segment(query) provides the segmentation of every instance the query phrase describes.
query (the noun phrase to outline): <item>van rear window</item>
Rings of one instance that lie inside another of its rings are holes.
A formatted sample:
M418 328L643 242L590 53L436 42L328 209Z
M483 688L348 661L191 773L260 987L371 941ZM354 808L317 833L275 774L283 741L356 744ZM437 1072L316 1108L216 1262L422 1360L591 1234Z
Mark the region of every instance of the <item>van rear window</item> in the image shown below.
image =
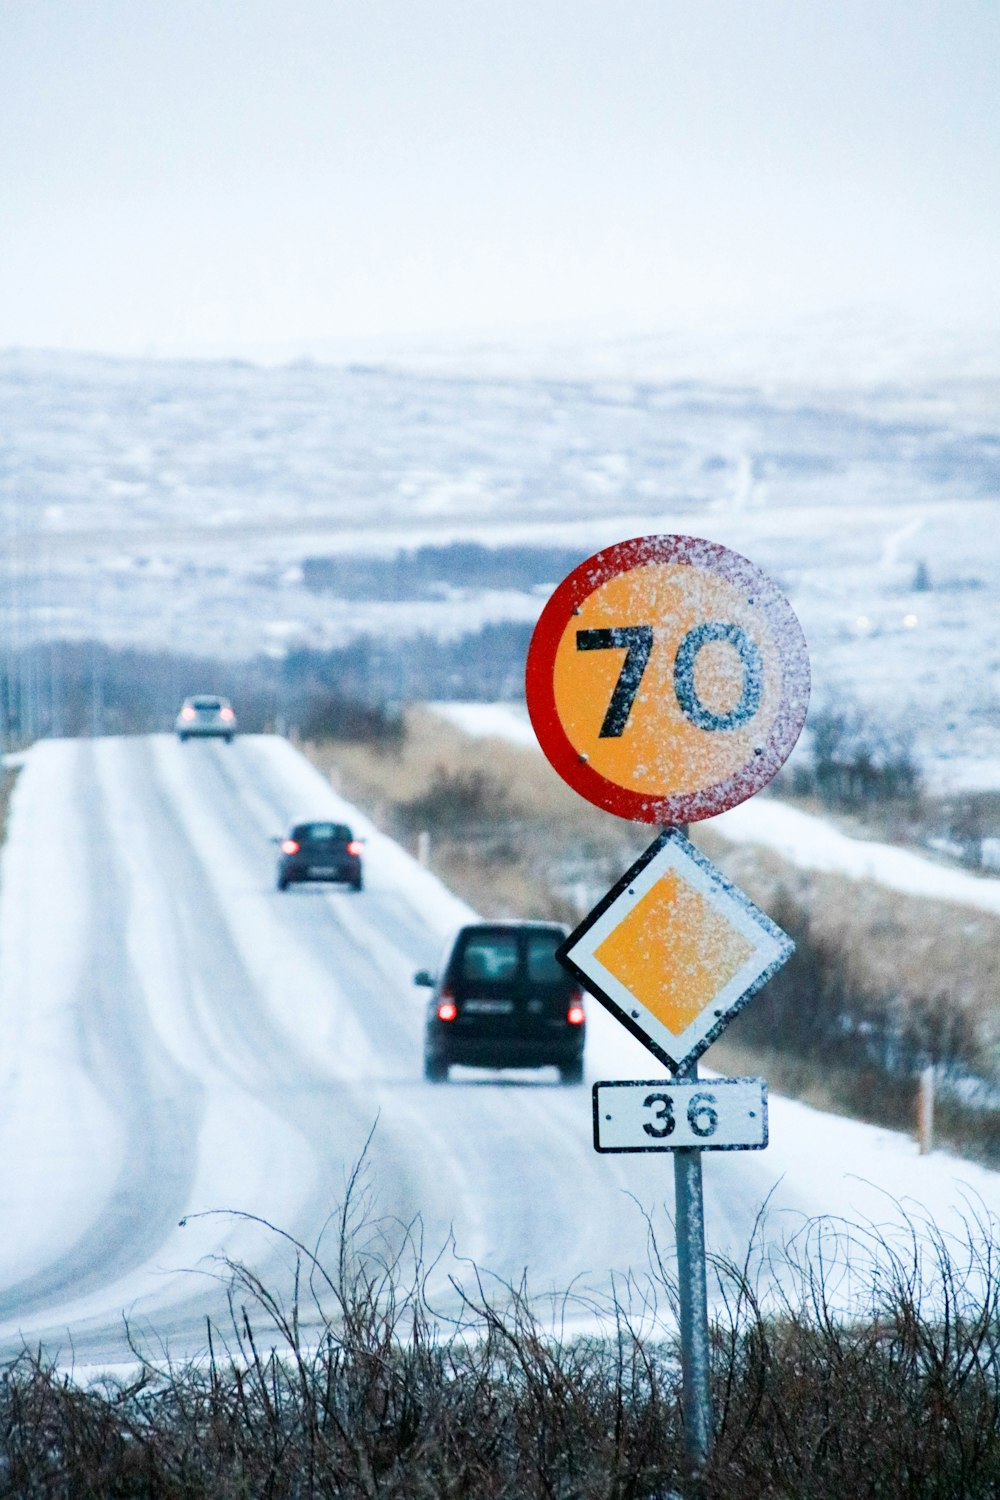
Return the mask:
M554 984L567 980L567 973L555 958L555 952L562 940L562 936L550 933L528 934L527 941L527 965L528 977L531 982L543 984Z
M516 979L518 967L518 946L516 934L497 933L470 938L463 951L461 962L461 975L463 979L475 981L499 981Z

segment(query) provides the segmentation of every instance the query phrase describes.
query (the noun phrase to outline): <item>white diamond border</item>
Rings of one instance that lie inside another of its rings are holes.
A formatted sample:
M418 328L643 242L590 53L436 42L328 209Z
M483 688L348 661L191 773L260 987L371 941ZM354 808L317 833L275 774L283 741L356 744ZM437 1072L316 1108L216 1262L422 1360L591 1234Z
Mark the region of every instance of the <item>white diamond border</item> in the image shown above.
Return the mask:
M602 910L601 903L568 940L561 954L595 985L596 998L610 1003L633 1030L644 1032L649 1041L678 1069L703 1051L762 984L789 957L794 945L788 937L737 887L677 829L661 836L659 849L643 864L641 860L621 883L620 893ZM597 959L595 951L661 878L672 870L694 887L752 944L753 951L738 971L679 1036L670 1031Z

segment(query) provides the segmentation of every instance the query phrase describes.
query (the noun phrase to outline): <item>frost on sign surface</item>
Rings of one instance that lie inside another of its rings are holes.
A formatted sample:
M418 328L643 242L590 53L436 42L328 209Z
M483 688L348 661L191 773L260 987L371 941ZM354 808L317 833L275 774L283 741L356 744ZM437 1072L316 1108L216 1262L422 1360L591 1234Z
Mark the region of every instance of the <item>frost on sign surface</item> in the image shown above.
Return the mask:
M676 870L669 870L658 880L593 952L606 970L678 1038L745 965L754 953L754 946L710 901Z
M660 1060L674 1069L699 1056L793 951L793 942L676 829L664 832L558 949L558 960Z
M786 758L801 730L809 694L808 657L800 626L788 602L769 578L741 555L699 538L667 536L633 539L594 555L565 579L545 607L530 645L527 675L528 707L540 744L557 771L586 798L624 817L665 824L695 821L743 801L768 782Z

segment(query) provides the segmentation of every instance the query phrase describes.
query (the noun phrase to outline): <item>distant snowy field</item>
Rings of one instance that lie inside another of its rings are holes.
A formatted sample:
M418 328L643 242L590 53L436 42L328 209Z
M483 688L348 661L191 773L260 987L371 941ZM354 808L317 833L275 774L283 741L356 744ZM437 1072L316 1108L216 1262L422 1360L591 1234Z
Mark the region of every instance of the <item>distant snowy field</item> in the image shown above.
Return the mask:
M493 348L425 361L423 373L399 357L368 364L155 362L10 352L0 355L0 541L4 587L0 617L9 644L69 636L246 657L299 644L332 647L360 632L456 634L495 619L534 620L548 591L450 589L438 600L357 602L310 591L302 582L303 559L344 553L369 556L449 540L568 547L583 557L604 544L649 531L701 534L738 549L780 580L805 625L818 695L856 696L889 721L906 720L940 783L1000 784L1000 415L1000 364L979 347L932 360L893 345L894 358L863 367L845 357L753 375L754 354L716 366L664 341L599 349L593 359L502 357Z

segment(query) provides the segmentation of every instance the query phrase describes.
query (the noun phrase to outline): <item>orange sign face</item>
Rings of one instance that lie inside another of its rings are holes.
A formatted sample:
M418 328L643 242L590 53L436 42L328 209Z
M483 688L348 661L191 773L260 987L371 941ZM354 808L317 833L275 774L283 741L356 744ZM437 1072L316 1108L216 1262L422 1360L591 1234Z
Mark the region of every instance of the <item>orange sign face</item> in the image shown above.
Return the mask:
M777 587L748 560L711 542L667 535L626 541L587 560L559 586L543 611L528 651L527 705L540 744L556 770L583 796L622 817L666 824L696 821L734 806L767 783L783 763L802 729L809 692L808 658L799 622Z
M594 950L594 956L614 979L633 995L641 998L645 1008L678 1039L742 968L754 952L754 944L714 906L709 898L672 867L644 894Z
M793 951L793 942L677 830L669 830L656 841L560 947L557 957L662 1062L676 1070L697 1057Z

